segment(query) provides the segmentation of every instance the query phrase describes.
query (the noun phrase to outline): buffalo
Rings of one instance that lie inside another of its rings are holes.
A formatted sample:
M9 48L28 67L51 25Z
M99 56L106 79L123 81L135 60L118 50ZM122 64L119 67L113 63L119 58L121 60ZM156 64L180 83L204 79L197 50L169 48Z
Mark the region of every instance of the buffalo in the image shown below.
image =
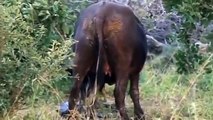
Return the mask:
M145 63L147 55L147 39L144 30L143 26L130 8L126 6L117 3L109 2L99 2L91 5L86 8L82 11L80 13L75 26L74 35L74 39L77 41L74 46L75 57L74 58L74 66L72 70L72 74L75 80L70 92L69 101L69 110L73 110L79 100L80 94L82 95L81 99L88 96L93 91L102 90L106 82L111 85L115 84L114 94L115 102L116 107L120 114L120 118L123 120L129 120L125 106L125 95L127 87L128 81L130 81L130 95L132 100L134 104L134 112L136 116L136 119L145 119L144 112L140 105L139 96L139 79L140 73ZM87 89L90 91L86 93Z

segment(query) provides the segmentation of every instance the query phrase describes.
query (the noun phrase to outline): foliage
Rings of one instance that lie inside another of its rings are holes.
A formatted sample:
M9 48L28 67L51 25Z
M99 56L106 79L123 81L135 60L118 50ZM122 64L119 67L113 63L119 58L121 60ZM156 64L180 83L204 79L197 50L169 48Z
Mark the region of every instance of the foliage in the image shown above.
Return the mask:
M167 11L171 11L176 8L179 7L177 6L181 4L183 0L163 0L164 4L165 7Z
M213 2L210 0L183 0L179 1L175 0L171 1L167 0L164 0L165 6L166 6L168 10L174 10L178 11L178 13L182 15L184 20L180 31L178 35L178 39L183 45L182 49L178 50L176 55L175 56L177 63L176 63L178 67L177 71L180 73L191 73L197 70L197 66L198 67L200 63L201 65L206 57L199 53L199 47L194 44L190 41L192 30L194 30L196 26L196 23L201 23L202 25L206 25L212 20L213 16Z
M73 9L69 9L67 5L59 0L5 0L0 2L0 50L0 96L2 96L0 102L0 114L10 113L17 107L19 107L19 103L26 103L26 99L32 97L38 99L45 96L47 100L50 95L55 95L58 89L66 90L69 89L70 82L64 69L64 67L71 66L63 61L67 60L70 61L73 55L71 48L73 41L70 36L73 32L73 26L76 19L76 11ZM37 94L36 98L31 95Z

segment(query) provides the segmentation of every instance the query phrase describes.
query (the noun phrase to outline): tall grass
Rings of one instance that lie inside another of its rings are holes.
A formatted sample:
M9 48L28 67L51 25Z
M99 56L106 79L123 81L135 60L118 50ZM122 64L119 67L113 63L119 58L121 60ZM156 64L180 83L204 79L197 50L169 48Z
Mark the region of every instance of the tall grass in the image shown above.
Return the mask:
M199 71L189 75L181 75L177 74L175 70L175 66L171 65L165 69L161 73L162 69L157 69L153 66L153 62L157 63L154 61L146 64L144 69L141 75L140 90L141 98L141 102L146 114L146 118L149 120L206 120L211 120L213 116L213 86L207 90L199 85L203 85L202 82L211 80L208 77L213 75L213 73L209 74L205 74L203 69L213 55L210 55L208 60L200 67ZM42 120L58 120L62 119L56 111L59 104L67 99L66 95L58 90L54 89L50 83L44 82L48 80L42 80L38 86L35 86L34 91L32 97L27 99L28 105L23 105L22 109L18 110L11 116L5 116L4 120ZM106 90L108 102L112 101L111 102L111 108L106 108L102 107L96 110L109 117L107 119L118 119L118 114L112 109L114 105L113 92L114 86L106 86ZM42 86L45 86L48 85L49 89L53 96L48 96L42 99L37 99L37 98L42 90ZM131 117L133 116L133 106L129 94L126 99L126 106ZM210 81L209 84L213 85Z
M207 90L201 89L207 84L201 84L204 82L209 82L209 85L212 86L211 80L206 76L212 76L212 74L206 74L204 69L206 65L210 62L212 58L212 53L204 64L200 66L199 70L189 75L178 75L175 70L175 66L171 66L166 69L164 73L160 73L159 70L153 69L151 64L146 66L145 74L142 75L145 76L145 81L141 84L141 88L142 98L144 102L145 109L148 115L148 118L153 119L159 119L163 120L167 119L174 120L172 119L195 120L203 120L201 119L211 120L213 115L213 108L209 106L213 105L210 101L213 100L213 89L211 88Z

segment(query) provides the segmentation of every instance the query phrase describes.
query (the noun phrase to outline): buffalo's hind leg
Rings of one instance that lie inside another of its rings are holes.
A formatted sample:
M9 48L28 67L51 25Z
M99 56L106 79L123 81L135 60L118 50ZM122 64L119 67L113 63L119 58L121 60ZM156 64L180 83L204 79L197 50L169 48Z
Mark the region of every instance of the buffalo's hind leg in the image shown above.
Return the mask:
M76 106L77 101L78 103L81 87L82 85L86 75L87 75L94 63L96 58L95 49L96 49L95 46L92 46L91 47L90 42L93 42L93 40L87 40L86 38L82 37L77 44L74 61L74 65L75 65L73 69L74 80L74 84L71 89L69 99L69 110L73 110ZM84 89L86 88L81 88ZM85 87L84 85L83 87Z
M135 74L137 75L131 75L130 78L130 95L134 105L134 112L136 116L136 118L134 119L139 120L145 120L145 117L144 112L140 105L139 98L139 87L138 89L139 85L138 86L139 82L139 74Z
M124 73L119 73L118 75L117 73L116 86L115 84L114 94L116 107L118 110L120 114L121 120L129 120L125 106L125 95L128 82L128 75L126 73L122 74Z
M74 76L75 78L74 77L75 81L73 87L71 89L69 99L69 110L73 110L75 108L79 98L80 92L80 88L84 79L85 75L86 75L86 71L83 73L79 73Z

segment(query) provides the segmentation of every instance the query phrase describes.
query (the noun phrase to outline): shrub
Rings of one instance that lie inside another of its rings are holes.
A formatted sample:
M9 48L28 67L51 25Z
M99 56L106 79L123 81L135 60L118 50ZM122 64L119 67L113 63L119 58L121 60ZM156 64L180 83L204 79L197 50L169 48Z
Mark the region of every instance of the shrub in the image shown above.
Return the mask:
M70 82L64 69L64 67L70 67L70 64L67 64L63 61L67 60L70 61L74 54L72 53L71 46L73 42L71 35L73 31L73 26L76 19L76 11L73 9L69 9L67 5L59 0L50 1L48 0L4 0L0 5L0 53L0 96L3 96L0 101L0 114L3 115L3 111L10 113L17 107L19 107L19 103L26 102L26 98L30 98L34 92L38 92L38 95L36 99L43 97L49 98L47 97L55 94L55 90L61 89L62 90L68 90L64 88L69 88ZM40 91L36 91L38 86ZM86 4L83 0L82 4ZM80 4L75 6L80 6Z
M184 19L181 29L178 35L178 38L179 42L183 43L183 45L181 49L177 51L176 55L175 56L177 62L176 63L178 70L177 68L178 73L191 73L197 70L198 66L204 62L206 57L202 54L197 51L199 51L198 46L197 46L190 41L191 33L193 32L191 31L195 29L197 23L201 23L203 25L208 25L211 20L212 20L213 16L213 2L209 0L183 0L179 1L175 0L171 1L167 0L164 0L165 5L168 10L170 11L174 10L178 11L178 13L182 15Z

